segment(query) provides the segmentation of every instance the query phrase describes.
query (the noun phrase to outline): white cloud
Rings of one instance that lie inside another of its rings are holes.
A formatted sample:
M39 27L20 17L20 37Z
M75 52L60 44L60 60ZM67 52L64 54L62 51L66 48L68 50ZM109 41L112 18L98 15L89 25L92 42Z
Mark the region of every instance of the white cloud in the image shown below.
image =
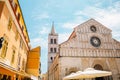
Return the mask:
M42 14L37 16L43 19L44 18L49 18L49 15L45 13Z
M103 9L96 7L88 7L83 10L84 11L79 11L75 13L76 17L81 16L85 16L89 18L94 18L99 21L103 24L106 25L106 26L112 28L110 29L117 27L119 27L120 25L120 17L119 19L120 15L120 1L115 3L114 2L113 6L108 7L104 9L102 8Z
M42 19L46 19L50 18L48 13L41 13L43 14L38 13L36 14L35 14L31 17L34 18L35 20Z
M32 49L33 47L42 46L42 48L47 49L47 47L48 43L46 38L44 38L37 36L37 38L35 38L31 39Z
M43 34L48 34L50 30L49 31L48 27L42 27L42 28L39 33L42 35Z
M74 29L76 26L85 21L83 18L84 17L78 16L76 17L75 18L75 19L69 22L67 22L63 23L62 27L66 29Z
M63 27L69 29L73 29L75 27L76 23L73 23L67 22L63 24Z
M47 47L48 43L48 36L46 35L48 35L50 31L49 27L48 26L47 28L48 24L44 24L45 27L42 27L38 28L37 26L36 30L37 28L36 33L34 31L35 35L33 36L32 37L30 41L31 41L32 48L36 47L37 46L41 46L42 48L47 50L48 45ZM38 29L38 33L37 31ZM31 32L30 34L32 34Z
M61 43L67 40L70 35L70 33L60 33L59 36L59 43Z

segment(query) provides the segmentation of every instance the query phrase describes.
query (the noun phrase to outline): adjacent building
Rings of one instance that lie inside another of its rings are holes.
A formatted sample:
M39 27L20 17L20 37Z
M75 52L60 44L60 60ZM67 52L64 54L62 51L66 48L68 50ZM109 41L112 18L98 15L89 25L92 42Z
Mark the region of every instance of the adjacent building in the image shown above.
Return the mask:
M97 78L93 79L96 80L119 80L120 78L120 42L112 38L112 30L111 30L97 21L93 19L91 19L75 27L68 40L60 44L59 45L59 51L55 59L51 65L48 71L48 80L62 80L63 78L64 77L74 72L81 71L86 70L84 69L91 67L100 70L110 71L112 72L112 76Z
M60 71L59 66L59 54L57 53L55 58L53 62L50 66L48 70L47 77L49 78L46 80L60 80L59 77L60 79L59 75L60 77L59 73L59 69Z
M40 58L40 47L36 47L36 48L30 50L28 54L27 67L27 71L30 75L31 73L31 79L35 80L39 80L40 74L41 72L40 67L41 69Z
M31 79L31 75L34 75L34 73L29 73L29 69L30 67L26 65L29 64L29 58L28 56L32 54L29 46L30 42L30 41L27 30L22 13L18 0L0 0L0 80L20 80ZM39 53L40 51L36 50L38 51L34 54L38 54L36 59L37 63L36 64L40 63L39 57L40 57ZM41 66L37 66L38 71L39 71L38 67L41 68L39 67ZM27 70L27 66L28 68L28 73Z

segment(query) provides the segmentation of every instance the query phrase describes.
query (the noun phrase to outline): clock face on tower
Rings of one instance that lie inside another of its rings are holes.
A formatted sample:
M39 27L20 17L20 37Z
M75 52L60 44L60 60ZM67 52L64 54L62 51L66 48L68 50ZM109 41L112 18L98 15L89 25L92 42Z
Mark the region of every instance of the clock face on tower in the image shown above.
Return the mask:
M99 47L101 44L101 42L99 38L94 36L95 37L91 37L90 41L93 46L95 47Z

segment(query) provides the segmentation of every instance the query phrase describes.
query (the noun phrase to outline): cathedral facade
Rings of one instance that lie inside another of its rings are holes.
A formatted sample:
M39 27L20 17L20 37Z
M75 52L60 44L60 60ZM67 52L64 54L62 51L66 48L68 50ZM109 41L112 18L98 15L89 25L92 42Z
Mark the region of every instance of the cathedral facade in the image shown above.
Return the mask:
M87 68L94 68L99 70L103 70L112 72L112 76L106 77L96 78L93 80L120 80L120 42L112 38L112 30L109 29L100 23L93 19L91 19L81 24L76 27L75 27L68 40L60 44L59 45L59 51L57 56L53 62L53 63L50 67L49 71L48 72L48 76L49 80L62 80L63 78L71 73L79 71L82 71L86 69Z

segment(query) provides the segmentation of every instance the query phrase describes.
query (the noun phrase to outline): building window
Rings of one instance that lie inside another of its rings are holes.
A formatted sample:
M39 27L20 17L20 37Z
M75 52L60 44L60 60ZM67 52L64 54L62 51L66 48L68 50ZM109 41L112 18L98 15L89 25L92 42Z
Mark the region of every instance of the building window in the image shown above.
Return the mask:
M22 65L22 70L26 70L25 69L26 64L25 66L25 60L23 58Z
M10 30L12 26L12 18L10 16L8 23L8 30Z
M11 63L13 64L15 59L15 50L13 50L12 55Z
M22 32L24 30L24 26L22 26Z
M22 70L24 70L24 59L22 62Z
M54 48L54 52L56 53L56 48Z
M2 50L1 57L4 58L6 57L6 53L8 48L8 42L5 40L4 39Z
M18 59L18 70L19 72L20 68L21 56L19 52Z
M53 39L51 39L51 44L53 44Z
M53 52L53 48L50 48L50 52Z
M11 4L13 1L14 0L10 0Z
M15 2L14 9L15 13L17 9L17 4Z
M56 39L54 39L54 44L56 44Z
M50 57L51 61L53 60L53 57Z
M23 42L21 38L20 43L20 48L23 48Z
M16 31L15 40L19 40L18 39L19 34L18 31Z
M19 22L20 19L20 13L18 13L17 18Z
M19 54L18 59L18 64L20 67L21 56Z

